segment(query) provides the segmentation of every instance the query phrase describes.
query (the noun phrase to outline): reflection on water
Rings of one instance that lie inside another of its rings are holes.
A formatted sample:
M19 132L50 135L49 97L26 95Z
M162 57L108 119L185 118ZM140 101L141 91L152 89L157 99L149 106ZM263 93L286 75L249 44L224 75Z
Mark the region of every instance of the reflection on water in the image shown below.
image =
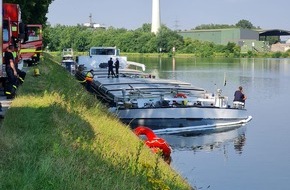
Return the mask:
M234 149L235 149L237 153L242 154L243 148L245 144L246 140L246 138L245 134L238 136L234 141Z
M243 148L245 144L246 140L246 134L245 136L246 129L245 125L244 126L237 129L229 131L218 133L209 134L196 136L186 136L188 137L173 135L159 135L160 137L165 139L170 145L174 152L175 151L191 151L195 152L202 151L211 151L215 149L219 149L224 147L225 144L233 144L233 146L235 150L238 154L242 154Z

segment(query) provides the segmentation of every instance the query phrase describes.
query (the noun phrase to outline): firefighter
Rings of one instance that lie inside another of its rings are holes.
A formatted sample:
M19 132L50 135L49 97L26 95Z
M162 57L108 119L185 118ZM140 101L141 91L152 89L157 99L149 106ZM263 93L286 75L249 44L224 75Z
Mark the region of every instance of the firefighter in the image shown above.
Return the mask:
M120 77L119 76L119 66L120 66L118 58L116 58L115 67L116 74L116 78Z
M112 56L108 62L108 79L112 74L112 78L115 77L115 74L113 70L113 63Z
M92 86L94 76L93 69L92 69L86 73L85 81L86 83L86 89L90 92L94 92L92 91L92 87L91 84Z
M8 84L5 85L5 94L7 97L7 99L11 99L14 98L16 93L18 76L17 71L17 66L15 62L13 54L14 48L14 46L13 45L9 45L6 50L4 54L4 61L6 73L7 74Z

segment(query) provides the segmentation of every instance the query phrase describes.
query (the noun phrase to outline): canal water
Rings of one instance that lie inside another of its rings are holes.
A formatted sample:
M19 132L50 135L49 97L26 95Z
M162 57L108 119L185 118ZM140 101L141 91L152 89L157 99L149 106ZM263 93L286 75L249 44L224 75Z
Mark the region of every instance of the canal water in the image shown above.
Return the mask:
M253 58L249 59L201 59L189 58L185 59L161 58L142 58L135 59L131 58L130 60L145 63L147 72L150 72L162 78L175 79L189 82L196 86L205 88L206 90L213 91L219 88L223 90L223 94L229 96L229 100L232 101L234 92L240 85L243 86L245 92L248 98L246 104L249 115L253 116L253 120L245 126L227 132L187 137L168 135L162 137L166 139L173 149L171 166L193 186L199 189L226 190L250 190L269 189L290 190L290 99L290 59Z

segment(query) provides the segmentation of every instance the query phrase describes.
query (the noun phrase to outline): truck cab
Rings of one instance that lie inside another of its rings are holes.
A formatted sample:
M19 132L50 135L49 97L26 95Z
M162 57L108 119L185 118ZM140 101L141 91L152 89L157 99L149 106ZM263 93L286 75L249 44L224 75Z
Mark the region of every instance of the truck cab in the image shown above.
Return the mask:
M25 27L25 36L24 40L21 44L20 56L22 60L28 64L28 66L30 66L37 63L40 59L40 55L42 51L43 46L42 39L42 25L38 24L27 24Z
M1 81L5 80L6 75L4 61L3 54L6 50L9 45L13 45L14 47L15 61L18 64L21 60L19 52L21 47L21 42L24 41L25 35L25 27L21 19L21 10L19 4L5 3L2 4L2 15L1 13L2 19L2 52L1 50L2 58L0 67L0 71Z
M20 57L18 53L21 47L21 41L23 41L25 36L25 27L21 19L21 10L19 4L3 3L3 24L2 29L3 33L3 37L2 48L4 52L11 43L13 45L17 54L14 61L18 62L20 59Z

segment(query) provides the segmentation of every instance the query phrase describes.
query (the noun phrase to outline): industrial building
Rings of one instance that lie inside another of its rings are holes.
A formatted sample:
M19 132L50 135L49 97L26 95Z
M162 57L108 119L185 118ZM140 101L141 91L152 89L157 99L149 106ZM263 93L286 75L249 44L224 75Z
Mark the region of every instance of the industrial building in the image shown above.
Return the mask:
M206 41L212 42L216 44L225 45L229 42L233 42L238 44L240 41L247 40L259 40L259 33L256 31L251 30L247 29L233 28L229 28L231 29L220 29L202 30L198 30L186 31L178 32L179 34L185 38L190 38L195 40Z
M290 37L290 32L283 30L259 30L261 31L256 30L237 28L231 28L227 29L217 29L201 30L181 31L177 33L185 38L189 38L195 40L206 41L221 45L225 45L229 42L233 42L241 46L241 52L253 51L260 52L264 52L271 51L271 47L268 42L266 36L279 36L284 35L282 36L289 35ZM287 51L290 46L286 44L286 48L283 49L283 51ZM263 35L265 40L260 40Z

